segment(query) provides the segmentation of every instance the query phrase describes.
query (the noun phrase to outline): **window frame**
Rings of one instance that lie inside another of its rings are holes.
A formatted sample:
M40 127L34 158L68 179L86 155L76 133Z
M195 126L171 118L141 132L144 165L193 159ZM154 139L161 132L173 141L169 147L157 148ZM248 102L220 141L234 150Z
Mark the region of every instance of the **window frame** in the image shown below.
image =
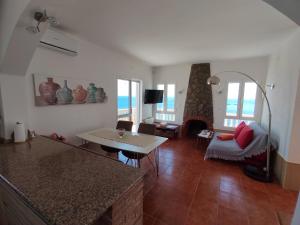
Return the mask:
M234 128L236 127L229 126L225 126L225 120L230 120L245 121L249 124L252 121L257 121L258 112L257 108L258 98L259 97L258 92L257 83L256 86L255 103L253 117L243 117L243 110L244 98L245 84L248 83L254 83L255 85L255 82L251 81L243 81L231 80L227 82L226 91L225 107L225 111L223 121L223 126L226 128ZM235 116L228 116L227 113L227 108L228 92L228 88L230 83L239 83L238 103L237 108L237 115Z
M160 84L162 83L156 85L156 87L157 90L163 90L163 102L161 103L157 103L155 106L155 110L156 112L160 112L162 113L164 112L166 108L165 101L165 90L166 92L165 88L165 84ZM159 110L158 108L158 104L162 104L162 110ZM157 86L162 85L163 87L163 89L159 89L159 87Z
M257 100L258 94L257 96L258 89L257 84L254 83L256 82L254 82L246 81L244 82L243 83L243 90L241 94L241 103L240 114L240 118L246 120L255 120L255 119L257 115ZM255 99L254 109L253 116L243 116L243 111L244 101L245 89L246 83L249 83L255 84L255 87L256 85Z
M154 116L155 120L161 122L175 122L176 120L176 84L174 83L163 83L161 82L156 84L156 87L159 91L158 87L159 85L163 85L164 89L163 100L163 110L158 110L157 105L155 105ZM174 111L169 111L167 110L168 100L168 85L174 85ZM174 120L166 120L158 119L156 115L158 114L172 115L174 116Z
M240 110L240 106L241 102L240 95L241 90L242 86L241 88L241 83L239 83L241 82L231 81L227 83L227 91L226 95L225 108L225 118L238 118L239 116ZM229 84L231 84L232 83L238 83L239 85L238 97L237 101L238 99L237 103L236 116L232 115L227 115L227 106L228 96L229 88Z
M132 82L134 82L138 83L139 87L139 89L138 93L136 93L137 102L138 112L136 115L137 117L137 123L139 123L141 122L142 114L142 92L142 81L140 80L135 79L117 78L117 102L116 106L117 116L117 121L120 120L126 120L128 117L128 121L133 121L132 101ZM120 80L129 82L129 112L125 114L119 115L118 112L118 81Z

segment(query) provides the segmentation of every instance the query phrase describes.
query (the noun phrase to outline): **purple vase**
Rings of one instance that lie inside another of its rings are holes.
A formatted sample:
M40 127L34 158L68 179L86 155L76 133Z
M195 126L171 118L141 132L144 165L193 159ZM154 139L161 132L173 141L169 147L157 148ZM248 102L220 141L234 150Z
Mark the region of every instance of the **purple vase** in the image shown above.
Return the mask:
M53 105L57 103L56 91L60 88L60 85L54 82L53 79L54 78L48 77L46 82L44 82L40 83L39 87L39 91L42 98L45 102L51 105Z

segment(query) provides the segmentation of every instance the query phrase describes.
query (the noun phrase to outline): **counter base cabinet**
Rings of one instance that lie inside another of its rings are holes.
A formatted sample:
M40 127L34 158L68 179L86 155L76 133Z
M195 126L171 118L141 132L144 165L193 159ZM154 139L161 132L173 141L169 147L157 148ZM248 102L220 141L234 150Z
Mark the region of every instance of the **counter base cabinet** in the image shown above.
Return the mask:
M3 225L47 225L44 220L35 213L33 211L30 207L26 205L9 185L1 179L0 180L0 206L1 214L0 212L1 217L0 218L1 220L0 224Z
M133 186L116 201L113 205L102 218L98 221L96 225L143 225L143 181L141 180Z
M143 180L140 180L121 196L99 220L95 225L143 225ZM0 225L48 225L37 213L36 214L30 206L25 204L18 194L4 181L0 177Z

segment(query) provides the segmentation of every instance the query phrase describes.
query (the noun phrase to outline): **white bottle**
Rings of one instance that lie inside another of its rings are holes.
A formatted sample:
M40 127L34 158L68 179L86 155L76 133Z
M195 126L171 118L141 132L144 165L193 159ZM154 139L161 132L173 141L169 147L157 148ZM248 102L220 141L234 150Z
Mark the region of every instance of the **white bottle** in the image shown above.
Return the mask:
M27 136L25 128L23 123L19 122L17 122L14 129L14 142L16 143L25 142L27 137L25 136Z

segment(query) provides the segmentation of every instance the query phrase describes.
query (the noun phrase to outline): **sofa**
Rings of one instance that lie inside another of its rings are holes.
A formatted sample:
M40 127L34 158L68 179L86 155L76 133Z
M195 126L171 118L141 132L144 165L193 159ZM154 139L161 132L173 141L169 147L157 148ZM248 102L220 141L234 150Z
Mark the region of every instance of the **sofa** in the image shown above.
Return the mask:
M219 132L216 132L210 143L207 148L206 154L205 155L205 159L213 159L211 158L220 159L235 161L243 161L246 159L263 154L266 150L267 140L268 135L266 131L260 126L255 122L248 125L253 129L253 139L249 145L244 149L241 148L235 140L235 139L224 141L218 139Z

